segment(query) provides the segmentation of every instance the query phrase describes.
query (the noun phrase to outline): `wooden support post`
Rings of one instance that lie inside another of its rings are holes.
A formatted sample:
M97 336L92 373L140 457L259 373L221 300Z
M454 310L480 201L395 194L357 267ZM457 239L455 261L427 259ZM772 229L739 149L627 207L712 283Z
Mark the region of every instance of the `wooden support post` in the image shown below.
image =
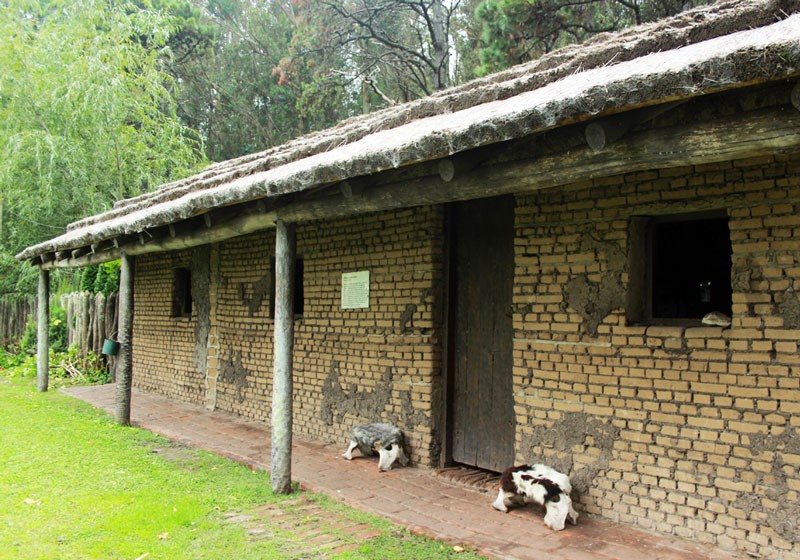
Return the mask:
M116 409L115 418L117 423L124 426L130 426L130 420L132 371L133 292L133 285L134 263L132 256L125 254L121 256L120 277L120 283L118 299L119 314L118 319L118 340L120 345L117 359L116 376L116 390L115 397Z
M292 394L293 306L293 299L296 251L295 225L278 220L276 224L276 268L274 338L273 342L274 354L272 411L271 420L272 424L271 477L273 492L281 494L291 493L291 460L293 399Z
M49 374L49 321L50 317L49 306L49 297L50 293L49 278L49 271L40 268L39 274L38 295L37 338L37 388L39 392L44 392L48 390Z

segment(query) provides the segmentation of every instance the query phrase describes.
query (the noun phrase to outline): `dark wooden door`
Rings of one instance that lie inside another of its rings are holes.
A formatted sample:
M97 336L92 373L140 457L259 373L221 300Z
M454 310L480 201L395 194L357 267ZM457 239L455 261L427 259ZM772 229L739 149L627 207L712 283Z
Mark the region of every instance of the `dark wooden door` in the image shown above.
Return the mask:
M453 208L452 292L454 309L451 316L454 323L452 365L453 384L452 417L452 448L454 461L499 472L511 466L514 459L514 437L515 423L512 380L512 319L511 312L513 277L514 198L509 196L458 203Z

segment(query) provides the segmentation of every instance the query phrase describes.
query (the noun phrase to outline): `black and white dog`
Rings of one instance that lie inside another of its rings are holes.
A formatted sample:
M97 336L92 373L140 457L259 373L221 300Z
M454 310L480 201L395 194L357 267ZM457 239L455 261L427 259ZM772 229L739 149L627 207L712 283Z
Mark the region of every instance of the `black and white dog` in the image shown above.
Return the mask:
M392 424L384 423L374 423L354 427L350 435L350 444L343 457L348 460L353 460L352 451L357 448L363 457L373 455L377 452L379 459L378 467L380 471L390 471L395 461L399 461L404 467L409 463L403 448L403 435L401 430Z
M577 524L578 512L574 510L570 496L572 488L568 476L542 464L510 467L502 475L498 497L492 505L496 509L503 512L508 512L508 507L536 503L545 507L546 513L544 520L545 524L553 530L563 530L567 517L572 524Z

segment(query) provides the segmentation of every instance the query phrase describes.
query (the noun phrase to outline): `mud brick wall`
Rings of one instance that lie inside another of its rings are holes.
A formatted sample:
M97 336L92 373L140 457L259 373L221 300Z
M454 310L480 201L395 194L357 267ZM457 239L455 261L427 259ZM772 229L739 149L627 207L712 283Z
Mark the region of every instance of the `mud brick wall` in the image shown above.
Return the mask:
M301 437L345 443L350 429L356 424L379 421L395 422L407 432L412 460L429 465L438 461L440 439L434 428L441 405L441 302L443 214L440 208L421 208L333 221L305 224L298 227L298 257L304 261L304 313L295 319L294 390L294 430ZM199 250L138 258L136 272L134 386L270 423L272 376L274 229L242 237ZM196 307L191 319L170 317L173 267L193 268L193 281L203 260L210 276L205 308ZM341 306L341 274L361 270L370 270L370 308L345 311ZM200 353L207 359L203 368L194 363Z
M321 440L345 442L351 426L367 422L390 421L404 429L410 443L412 460L429 465L438 460L439 436L435 432L435 416L440 410L439 391L441 376L441 326L440 309L443 216L441 208L419 208L304 225L298 229L298 254L304 261L305 308L303 318L295 324L295 425L298 432ZM370 305L368 309L341 309L341 273L370 270Z
M543 461L570 473L586 512L766 558L797 558L800 551L800 371L800 154L796 154L633 174L584 182L551 192L518 197L516 246L514 380L518 460ZM731 328L628 325L625 311L628 276L629 218L633 215L658 215L710 209L727 209L733 250Z
M172 317L173 269L178 268L191 268L191 251L186 251L139 256L135 260L133 341L133 385L142 390L155 391L167 396L189 402L201 404L204 398L205 377L195 364L195 332L197 325L197 314L193 313L191 318L183 317Z
M210 365L219 367L216 379L216 400L210 403L219 409L268 422L271 413L273 346L273 322L271 309L274 277L274 229L238 238L217 245L212 263L212 290L216 296L215 316L211 327L216 329L219 359L210 361Z

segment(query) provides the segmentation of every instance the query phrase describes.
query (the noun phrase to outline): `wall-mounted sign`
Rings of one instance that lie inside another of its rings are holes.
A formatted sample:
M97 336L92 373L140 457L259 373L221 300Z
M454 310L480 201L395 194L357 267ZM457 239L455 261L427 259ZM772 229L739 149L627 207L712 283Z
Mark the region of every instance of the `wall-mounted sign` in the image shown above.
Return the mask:
M365 271L351 272L342 274L342 285L341 308L346 309L369 308L369 284L370 272L366 269Z

